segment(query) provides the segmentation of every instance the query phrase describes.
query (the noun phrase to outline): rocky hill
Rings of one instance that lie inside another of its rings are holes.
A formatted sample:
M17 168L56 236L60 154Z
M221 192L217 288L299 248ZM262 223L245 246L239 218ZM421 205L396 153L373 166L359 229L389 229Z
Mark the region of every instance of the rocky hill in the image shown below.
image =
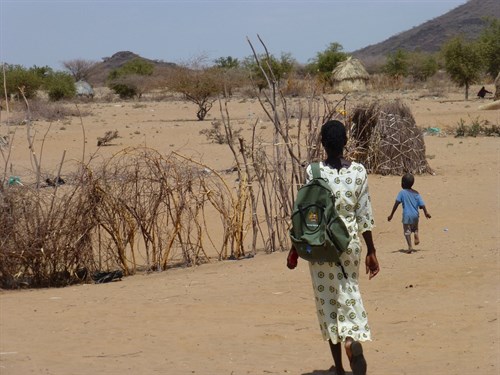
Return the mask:
M425 52L437 52L446 41L456 36L461 35L468 39L474 39L478 37L487 22L484 17L500 18L500 0L470 0L464 4L453 9L445 14L424 23L409 30L400 33L391 37L386 40L376 44L368 46L353 52L352 54L364 61L375 61L399 49L410 51L419 50Z
M176 66L176 64L159 60L153 60L142 57L139 55L129 51L121 51L114 54L110 57L105 57L102 62L98 63L93 69L92 76L90 80L94 85L103 85L105 82L110 72L115 69L119 68L128 62L137 58L152 64L156 69L165 69L172 68Z

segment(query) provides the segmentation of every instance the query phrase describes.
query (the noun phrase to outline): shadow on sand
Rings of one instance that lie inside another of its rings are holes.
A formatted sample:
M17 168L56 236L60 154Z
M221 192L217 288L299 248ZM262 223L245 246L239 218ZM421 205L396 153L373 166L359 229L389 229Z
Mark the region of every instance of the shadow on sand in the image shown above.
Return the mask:
M336 371L334 369L333 371L327 370L314 370L314 371L301 374L302 375L336 375ZM352 373L351 371L347 371L346 370L345 375L352 375Z
M412 255L417 254L426 250L418 249L413 249L411 253L408 252L408 249L399 249L397 250L393 250L392 253L400 253L408 255Z

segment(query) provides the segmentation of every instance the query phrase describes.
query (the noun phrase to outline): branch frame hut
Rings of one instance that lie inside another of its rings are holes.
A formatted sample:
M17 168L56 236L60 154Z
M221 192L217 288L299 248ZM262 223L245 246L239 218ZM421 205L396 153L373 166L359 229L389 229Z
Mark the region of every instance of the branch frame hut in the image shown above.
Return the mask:
M384 103L377 101L357 107L353 110L351 133L351 147L354 158L362 163L370 173L385 175L402 175L406 173L419 174L435 174L427 161L425 144L423 132L418 128L409 107L399 100Z

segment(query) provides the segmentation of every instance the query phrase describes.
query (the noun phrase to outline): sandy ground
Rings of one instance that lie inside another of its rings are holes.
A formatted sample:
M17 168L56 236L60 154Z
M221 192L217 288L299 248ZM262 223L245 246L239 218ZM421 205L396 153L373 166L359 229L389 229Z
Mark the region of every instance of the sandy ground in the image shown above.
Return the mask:
M327 344L322 341L317 322L307 264L303 260L293 272L285 268L286 254L280 252L238 261L216 262L198 267L130 277L110 284L72 286L67 288L0 292L0 374L300 374L304 375L323 374L332 364ZM415 188L420 191L432 216L430 220L421 219L421 243L414 254L405 254L399 210L391 224L386 220L400 186L400 177L370 175L369 181L376 222L374 237L382 272L373 280L361 279L361 289L373 331L373 341L364 345L370 374L500 374L499 272L500 186L500 138L456 138L448 136L426 136L427 155L436 175L417 176ZM88 154L95 152L95 139L108 130L118 129L121 137L115 145L99 150L104 157L130 145L145 144L162 152L177 150L203 158L216 168L230 167L227 147L209 144L199 131L210 123L194 121L194 105L174 101L165 103L96 103L81 105L93 114L84 118ZM463 94L457 91L444 98L422 97L416 92L404 96L420 127L453 128L461 120L479 119L500 125L500 111L478 111L479 100L462 101ZM63 174L72 168L71 161L82 158L82 129L77 118L68 122L53 124L46 138L43 160L44 171L56 173L63 149L68 149ZM236 101L229 104L233 120L245 129L263 114L256 102ZM26 146L22 144L25 130L20 130L13 153L13 173L23 176L30 167ZM48 124L40 124L37 133L40 138L45 134ZM215 107L210 118L219 117Z

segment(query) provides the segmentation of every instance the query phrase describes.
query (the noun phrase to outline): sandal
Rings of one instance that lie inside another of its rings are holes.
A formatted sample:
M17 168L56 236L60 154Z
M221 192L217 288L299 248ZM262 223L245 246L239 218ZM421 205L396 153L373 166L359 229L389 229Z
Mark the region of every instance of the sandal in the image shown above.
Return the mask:
M350 348L352 355L352 359L350 364L352 369L353 375L365 375L367 371L367 364L363 354L363 349L361 343L357 341L353 341Z

